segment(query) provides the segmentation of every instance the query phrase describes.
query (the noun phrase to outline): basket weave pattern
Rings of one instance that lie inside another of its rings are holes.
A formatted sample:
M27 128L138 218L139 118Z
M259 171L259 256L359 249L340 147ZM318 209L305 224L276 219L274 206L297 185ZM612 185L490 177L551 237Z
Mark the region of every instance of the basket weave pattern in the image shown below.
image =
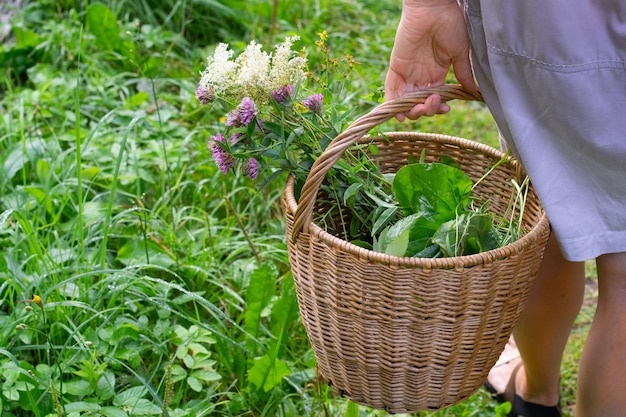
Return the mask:
M362 125L355 134L350 128L336 139L314 165L303 189L299 203L295 201L292 179L288 182L284 200L287 222L288 249L302 320L315 353L319 374L341 394L358 403L393 413L406 413L445 408L466 399L478 390L503 349L522 310L532 281L536 275L549 234L549 224L537 197L530 187L523 218L523 227L527 232L517 241L504 247L475 255L434 259L394 257L363 249L339 238L340 234L315 225L315 212L325 212L324 204L314 200L327 168L333 165L350 143L373 141L379 149L378 160L384 171L394 172L407 163L408 156L419 158L424 149L426 161L434 161L441 155L452 156L475 182L504 155L500 151L474 142L442 135L414 133L396 133L374 138L364 138L362 130L381 123L379 115L373 121L358 120L350 127ZM521 183L525 175L518 163L510 159L498 167L475 188L474 195L489 204L489 211L497 215L505 215L513 192L511 178ZM399 112L391 101L388 109L379 110L390 118Z

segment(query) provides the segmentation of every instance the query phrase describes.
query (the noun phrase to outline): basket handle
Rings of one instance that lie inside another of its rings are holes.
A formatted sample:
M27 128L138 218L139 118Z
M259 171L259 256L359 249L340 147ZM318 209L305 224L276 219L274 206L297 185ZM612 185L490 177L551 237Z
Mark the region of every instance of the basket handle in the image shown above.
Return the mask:
M314 163L306 179L302 189L297 209L294 215L294 224L291 238L294 242L301 231L308 232L308 225L311 221L316 198L320 187L328 172L341 157L348 148L375 127L387 121L397 115L408 111L417 104L423 103L431 94L439 94L444 102L456 99L483 101L480 92L468 92L459 85L453 84L446 84L409 93L398 98L383 103L376 107L368 113L354 121L348 128L337 136Z

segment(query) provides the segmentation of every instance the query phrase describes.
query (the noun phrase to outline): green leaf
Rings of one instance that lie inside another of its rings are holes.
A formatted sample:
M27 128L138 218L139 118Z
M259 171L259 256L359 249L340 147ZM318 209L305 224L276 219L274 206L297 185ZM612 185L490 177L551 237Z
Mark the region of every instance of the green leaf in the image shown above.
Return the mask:
M260 323L261 313L269 304L275 293L275 288L278 277L278 271L275 265L270 262L257 266L250 276L250 281L246 293L246 309L244 315L245 323L244 328L248 334L255 338L258 336L258 331ZM251 339L248 343L254 343Z
M14 45L19 49L27 49L25 48L35 47L40 44L41 38L36 32L16 26L12 26L12 31L15 37L16 44Z
M117 23L117 17L111 9L102 3L92 3L87 10L87 28L95 37L95 43L98 48L105 51L115 51L122 52L122 47L123 43L120 34L121 31Z
M410 231L410 223L404 222L402 221L406 219L403 219L391 227L386 231L384 240L382 242L381 251L386 254L394 256L404 256L407 251L408 247Z
M142 105L150 99L150 95L146 92L145 91L141 91L127 98L126 103L125 103L127 108L133 109Z
M117 406L131 406L137 402L140 398L144 396L147 390L144 386L136 386L127 389L123 391L116 395L112 403Z
M358 404L348 400L347 403L346 411L344 415L344 417L359 417L360 413L359 412L359 408Z
M112 339L117 343L121 342L124 338L129 338L136 341L139 337L140 333L139 327L134 324L130 323L124 323L116 328L113 332Z
M203 370L197 370L192 372L191 375L192 377L196 378L201 381L208 382L213 382L217 381L221 379L221 375L217 372L211 370L207 370L205 369Z
M381 235L381 248L384 253L395 256L411 256L427 247L431 237L436 231L438 227L437 223L423 213L416 213L403 218L391 226L386 232L383 240Z
M166 268L176 263L176 260L172 258L171 254L151 240L147 241L143 240L129 240L117 251L117 260L128 266L132 265L149 263L161 266Z
M45 184L50 180L50 166L48 161L44 159L39 159L36 164L36 171L38 179L40 183Z
M457 256L473 254L496 248L498 244L492 232L492 221L491 216L487 214L470 212L459 215L456 219L443 223L433 237L433 242L439 245L445 256Z
M343 196L344 204L347 206L352 206L356 200L356 197L358 193L363 186L363 184L359 182L358 182L351 184L345 191Z
M94 390L88 381L84 379L78 379L76 380L71 380L63 383L62 388L63 393L80 396L86 396L92 394Z
M385 227L394 220L396 216L398 211L398 207L390 207L385 209L378 217L375 217L375 221L371 231L372 235L376 235Z
M273 306L271 313L271 322L270 329L271 333L275 338L276 355L277 357L286 345L286 340L291 336L287 329L298 317L298 308L293 279L290 275L283 277L281 282L282 286L280 296Z
M267 354L259 358L255 358L254 365L248 372L248 380L257 390L262 389L267 392L279 384L283 378L291 374L291 371L285 362L278 359L273 359Z
M114 373L110 371L107 371L102 374L98 380L96 388L96 394L99 400L107 400L111 398L115 395L115 377Z
M131 416L152 415L157 415L161 414L162 409L150 401L146 399L139 399L134 403L130 405L129 412Z
M121 408L106 406L108 407L103 407L97 412L102 415L106 417L128 417L128 415L124 410L120 409Z
M69 414L70 413L94 413L99 411L100 407L97 403L88 402L82 401L74 402L64 405L64 411Z
M405 214L423 213L432 216L433 220L439 223L454 219L457 209L464 209L469 203L472 185L472 181L463 171L450 166L438 163L418 163L403 166L395 176L392 186L392 190Z
M198 378L191 376L189 376L186 381L189 386L192 390L196 392L199 392L203 389L202 384Z

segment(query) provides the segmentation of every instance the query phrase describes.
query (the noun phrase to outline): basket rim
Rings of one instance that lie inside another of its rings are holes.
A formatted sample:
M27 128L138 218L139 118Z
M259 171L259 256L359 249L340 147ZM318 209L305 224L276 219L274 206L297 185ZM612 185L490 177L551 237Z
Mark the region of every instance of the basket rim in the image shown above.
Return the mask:
M492 263L512 256L521 252L540 240L543 233L549 232L550 224L544 209L541 207L541 216L538 222L523 236L514 242L498 248L476 254L441 258L415 258L394 256L366 249L332 235L311 220L305 227L311 236L330 245L334 248L366 260L397 267L421 268L425 270L438 269L459 269ZM380 136L398 135L405 138L414 137L433 140L437 142L449 144L478 151L487 155L500 158L506 155L502 152L488 145L467 139L443 134L420 132L385 132L373 137L365 136L358 143L367 143ZM294 194L295 180L291 175L287 181L284 197L286 207L292 215L297 212L298 206ZM517 160L512 158L505 162L523 170ZM295 241L300 241L305 230L302 230Z

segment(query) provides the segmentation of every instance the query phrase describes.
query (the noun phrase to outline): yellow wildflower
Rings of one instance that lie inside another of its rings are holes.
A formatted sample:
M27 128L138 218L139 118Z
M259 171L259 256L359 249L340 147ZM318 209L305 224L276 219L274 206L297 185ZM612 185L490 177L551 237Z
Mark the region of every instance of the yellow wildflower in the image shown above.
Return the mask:
M33 302L39 306L39 307L43 307L43 303L42 298L38 295L34 294L33 297L32 302Z

